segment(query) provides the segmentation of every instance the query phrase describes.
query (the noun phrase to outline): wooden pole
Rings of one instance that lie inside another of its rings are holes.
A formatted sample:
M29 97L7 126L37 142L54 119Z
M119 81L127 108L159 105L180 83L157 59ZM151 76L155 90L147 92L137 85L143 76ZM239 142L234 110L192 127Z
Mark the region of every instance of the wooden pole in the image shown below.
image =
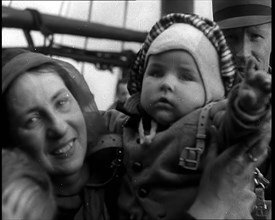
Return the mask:
M95 38L101 38L115 40L131 42L144 42L147 33L133 30L116 27L95 23L66 18L58 16L43 14L41 12L41 17L45 26L52 32L58 34L66 34L80 36ZM39 30L39 28L34 26L33 18L30 12L26 10L19 10L12 8L2 6L2 27L15 28L19 28L29 30Z
M161 3L161 12L162 16L163 16L170 13L194 13L194 0L162 0Z

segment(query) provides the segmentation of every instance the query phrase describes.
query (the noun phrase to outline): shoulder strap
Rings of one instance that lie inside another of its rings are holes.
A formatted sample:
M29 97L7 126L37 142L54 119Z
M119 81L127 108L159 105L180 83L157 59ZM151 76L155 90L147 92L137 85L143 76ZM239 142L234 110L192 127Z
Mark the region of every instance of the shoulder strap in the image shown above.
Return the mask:
M122 136L118 134L112 133L111 134L107 134L100 136L96 145L96 146L91 147L91 149L89 153L92 154L104 149L109 148L122 148Z
M206 130L207 122L209 115L210 110L215 103L216 102L212 102L204 107L201 111L198 122L198 127L196 137L196 142L195 147L186 147L182 150L179 161L179 165L186 169L193 170L197 170L199 165L200 159L201 154L203 153L205 148Z

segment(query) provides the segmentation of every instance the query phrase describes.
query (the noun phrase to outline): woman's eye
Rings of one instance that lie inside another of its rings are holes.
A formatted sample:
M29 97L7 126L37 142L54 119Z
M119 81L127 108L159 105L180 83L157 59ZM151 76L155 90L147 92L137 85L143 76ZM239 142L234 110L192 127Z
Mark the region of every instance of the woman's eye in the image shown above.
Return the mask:
M65 96L57 100L57 104L56 102L57 108L65 109L65 110L69 107L71 102L71 98L69 94L66 94Z
M59 101L58 100L58 104L61 106L63 106L67 104L68 102L68 100L66 99L64 99Z
M27 128L31 128L36 126L39 122L40 120L40 118L39 114L35 114L35 115L28 118L25 124Z

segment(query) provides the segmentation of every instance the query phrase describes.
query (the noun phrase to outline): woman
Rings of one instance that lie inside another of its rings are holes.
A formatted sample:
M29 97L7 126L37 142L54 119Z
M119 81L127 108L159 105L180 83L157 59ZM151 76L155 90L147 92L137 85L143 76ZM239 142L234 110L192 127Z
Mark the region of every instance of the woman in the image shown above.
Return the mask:
M84 79L77 71L77 70L67 63L49 58L41 54L15 50L3 52L2 93L2 100L5 107L5 117L1 118L5 121L5 129L4 140L5 146L12 146L23 145L22 149L34 158L44 167L51 177L55 192L57 196L58 212L57 219L82 219L82 213L85 213L85 219L108 219L108 215L106 205L104 201L104 192L101 187L95 188L91 188L90 175L90 169L85 159L87 155L87 146L93 146L100 128L99 114L92 95ZM89 121L96 125L93 130L89 130L89 137L92 141L87 142L87 132L83 112L89 112Z
M17 147L20 143L21 148L41 164L50 175L56 196L58 208L56 219L109 219L115 216L111 211L115 211L112 202L115 198L115 194L108 194L116 182L110 181L120 166L121 154L118 137L113 135L109 142L105 143L108 153L96 152L96 143L103 144L98 138L105 130L94 101L93 97L84 79L74 67L65 62L49 58L41 54L18 50L10 50L2 52L2 105L4 109L2 116L2 124L4 131L4 146L10 146ZM251 190L252 178L256 163L248 157L245 152L236 150L245 148L236 146L226 151L216 159L212 158L212 163L207 170L202 181L199 194L194 204L186 214L186 219L199 218L223 218L234 203L242 201L239 196L248 194L249 202L254 201L254 194ZM262 148L260 152L252 154L258 157L257 163L264 159L266 149ZM95 176L92 169L100 169L102 176ZM246 202L239 204L251 209L251 204ZM123 115L117 116L122 120L126 119ZM212 149L217 149L214 140ZM109 154L108 146L113 150ZM216 170L217 165L220 169ZM220 202L222 197L223 203Z

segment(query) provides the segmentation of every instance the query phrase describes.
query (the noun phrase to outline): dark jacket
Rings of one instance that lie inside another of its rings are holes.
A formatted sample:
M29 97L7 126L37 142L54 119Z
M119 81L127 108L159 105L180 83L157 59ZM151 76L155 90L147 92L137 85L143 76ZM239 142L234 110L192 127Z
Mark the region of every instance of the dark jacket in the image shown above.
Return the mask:
M126 171L121 183L118 202L119 212L119 219L182 219L188 209L195 199L203 168L207 162L203 153L198 161L199 167L194 170L187 168L182 164L182 160L188 159L192 159L196 160L193 149L196 148L196 143L200 142L196 137L201 122L200 119L205 108L201 108L185 116L176 122L167 129L157 132L151 143L140 144L138 129L138 120L132 116L126 121L123 115L114 111L108 112L104 115L109 124L109 129L122 134L124 153L123 161ZM270 108L260 115L251 117L242 113L234 101L238 90L237 85L232 93L227 106L225 102L219 102L214 104L210 109L206 120L204 120L206 137L203 141L205 145L204 151L207 151L208 135L208 129L210 124L215 124L218 128L221 146L229 146L240 141L245 137L249 136L258 139L263 138L267 132L271 132L270 121ZM259 118L263 123L259 125ZM185 151L191 147L191 150Z

